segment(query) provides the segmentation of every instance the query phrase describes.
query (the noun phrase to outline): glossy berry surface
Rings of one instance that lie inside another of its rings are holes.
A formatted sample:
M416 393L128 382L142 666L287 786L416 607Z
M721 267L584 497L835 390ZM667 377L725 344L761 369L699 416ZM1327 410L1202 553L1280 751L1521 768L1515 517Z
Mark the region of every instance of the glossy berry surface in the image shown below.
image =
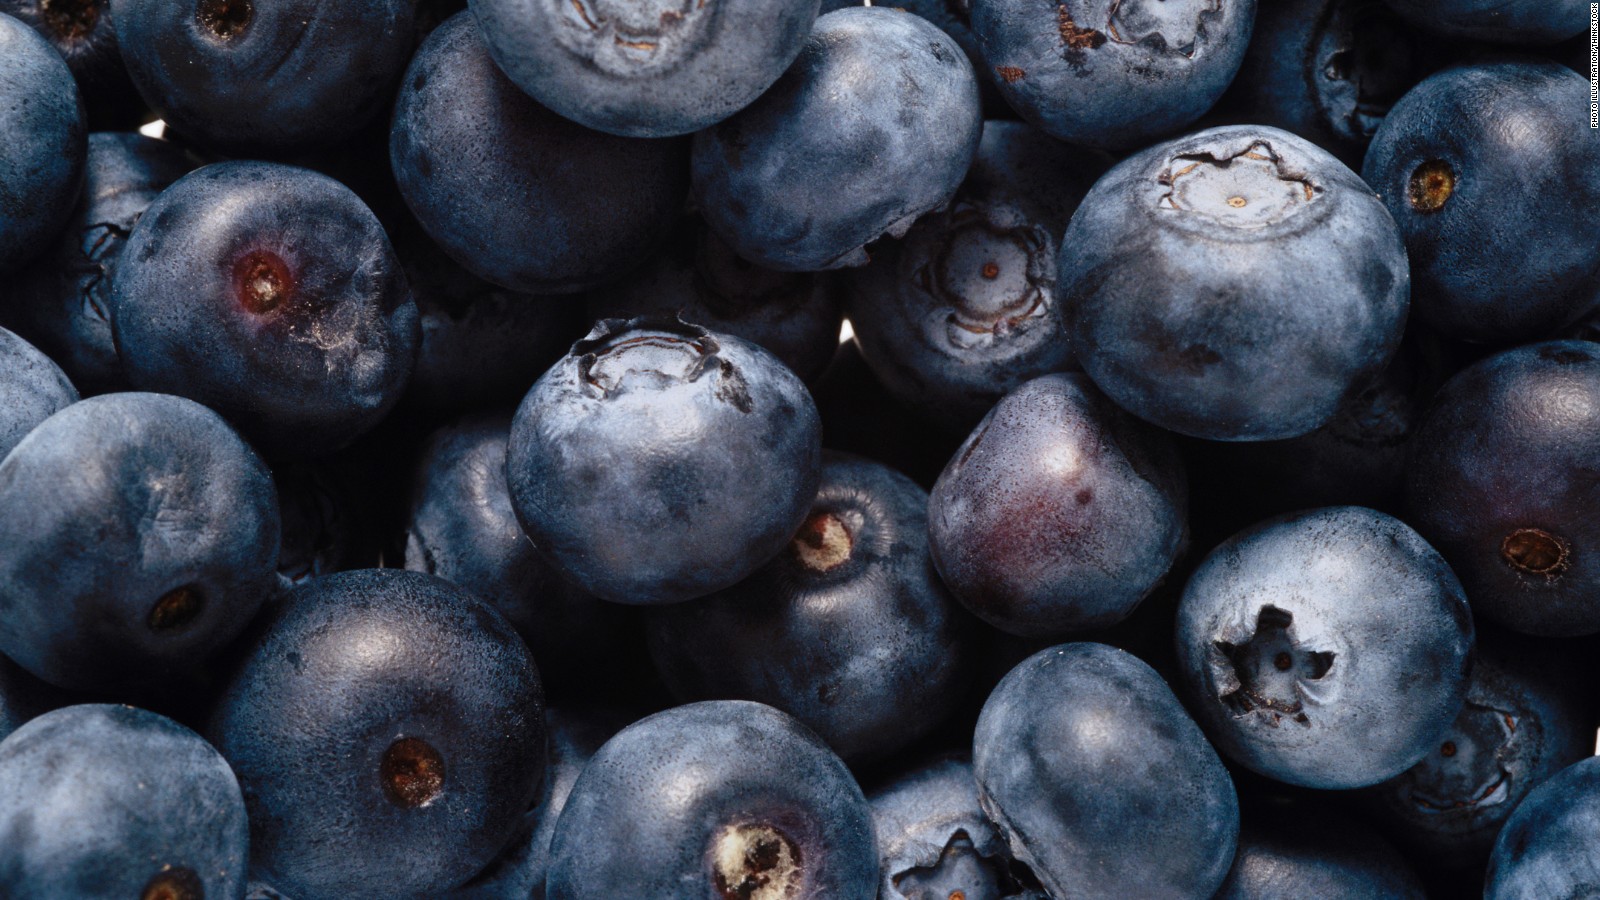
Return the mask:
M1600 833L1600 758L1591 757L1567 767L1531 793L1501 829L1490 858L1484 891L1485 900L1533 900L1544 897L1580 897L1593 893L1600 880L1600 866L1589 851Z
M56 231L66 223L83 184L86 149L86 123L77 87L64 60L41 35L16 18L0 13L0 273L14 270L47 248Z

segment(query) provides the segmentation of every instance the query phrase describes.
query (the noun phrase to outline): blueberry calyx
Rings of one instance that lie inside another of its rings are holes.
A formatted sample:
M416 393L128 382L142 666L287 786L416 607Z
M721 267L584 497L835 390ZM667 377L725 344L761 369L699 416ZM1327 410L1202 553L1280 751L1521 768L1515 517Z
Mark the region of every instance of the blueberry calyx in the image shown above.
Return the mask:
M746 382L731 361L719 356L720 344L708 329L675 318L641 317L631 320L611 319L601 321L588 336L574 345L572 353L579 356L578 377L581 383L601 398L619 395L631 384L640 382L657 387L694 382L711 370L719 374L720 382L714 394L747 414L753 407Z
M150 629L157 632L172 632L180 629L196 620L204 606L204 595L197 585L189 584L173 589L158 599L150 611L147 622Z
M266 250L254 250L240 257L234 265L234 284L239 302L252 314L264 315L282 306L293 294L294 280L288 264L277 254Z
M1110 39L1116 43L1131 45L1146 44L1158 50L1170 52L1192 59L1195 55L1208 17L1214 18L1222 14L1223 0L1201 0L1185 4L1176 4L1161 0L1114 0L1111 6L1107 28Z
M803 879L801 849L790 837L772 825L763 823L743 823L722 828L713 840L711 851L714 885L723 900L786 900L797 895Z
M140 894L140 900L204 900L205 894L203 883L193 870L182 867L171 867L159 873L150 880Z
M948 304L947 335L953 346L965 348L990 344L1028 322L1049 313L1053 273L1049 235L1040 226L1028 224L1012 225L996 220L980 208L962 204L951 213L946 240L930 261L917 270L912 278L918 288ZM1006 289L998 291L972 289L975 278Z
M1224 156L1209 150L1178 155L1157 177L1158 183L1169 189L1156 200L1158 208L1198 214L1218 224L1236 228L1263 228L1289 218L1317 199L1323 188L1312 182L1308 174L1291 169L1267 140L1256 140L1239 152Z
M1501 546L1501 556L1512 568L1524 574L1541 576L1552 581L1560 577L1570 566L1570 545L1564 538L1537 528L1521 528L1510 532L1504 539Z
M39 7L40 18L52 35L67 40L77 40L85 38L93 32L99 21L104 0L41 0Z
M386 797L397 806L409 809L421 808L430 805L442 792L445 779L445 763L441 754L425 741L410 737L397 740L385 752L380 765L380 777Z
M859 514L840 513L818 509L810 514L791 544L796 556L805 567L819 573L833 571L850 560L854 549L855 535L861 524ZM857 519L854 523L846 522L851 518Z
M1442 209L1453 194L1456 182L1454 169L1446 161L1436 159L1423 162L1413 170L1408 183L1407 199L1410 206L1419 213L1435 213Z
M242 36L249 28L253 20L254 8L250 0L200 0L196 8L196 19L203 28L222 41L229 41Z
M1510 745L1518 729L1518 717L1511 712L1469 701L1458 718L1450 740L1443 741L1436 757L1431 755L1404 776L1408 784L1404 793L1424 813L1441 813L1495 805L1509 799L1514 776L1504 765L1504 759L1511 757Z
M1219 640L1214 643L1213 671L1218 675L1219 697L1237 719L1257 712L1272 727L1278 727L1285 717L1307 728L1311 724L1305 708L1305 684L1324 679L1332 667L1336 653L1308 650L1290 632L1293 622L1293 614L1270 604L1259 610L1255 629L1245 640L1237 642Z

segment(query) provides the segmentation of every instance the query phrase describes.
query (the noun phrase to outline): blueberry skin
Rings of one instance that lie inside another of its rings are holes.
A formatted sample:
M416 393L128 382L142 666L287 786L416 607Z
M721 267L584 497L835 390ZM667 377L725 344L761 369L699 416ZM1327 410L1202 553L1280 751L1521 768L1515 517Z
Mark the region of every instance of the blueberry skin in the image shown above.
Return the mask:
M1216 103L1235 76L1250 40L1256 0L1080 0L971 0L970 22L986 64L996 72L999 92L1024 119L1060 140L1107 149L1139 146L1191 124Z
M516 516L536 547L562 575L583 589L612 602L646 605L679 602L732 586L777 554L800 529L821 477L820 422L813 400L797 376L768 352L741 339L672 320L603 320L531 388L514 417L505 466Z
M402 196L425 230L457 262L480 277L515 291L568 292L615 280L645 260L680 215L688 189L687 140L641 140L602 134L572 123L526 96L496 67L471 16L461 12L439 27L419 49L405 76L394 111L390 146L391 162Z
M244 895L250 833L239 785L222 756L194 732L163 716L129 706L88 704L62 708L32 720L0 744L0 894L33 900L78 900L85 897L240 898Z
M1289 784L1322 789L1363 788L1400 774L1437 748L1466 698L1474 635L1473 619L1458 581L1444 560L1419 535L1397 519L1362 507L1333 507L1270 519L1225 541L1202 562L1188 582L1178 609L1176 638L1180 673L1197 718L1219 751L1250 770Z
M622 136L649 138L690 134L728 118L767 91L796 57L818 13L819 0L753 0L737 4L714 2L668 2L636 4L604 0L470 0L470 8L498 66L523 91L562 116L590 128Z
M110 16L110 0L0 0L0 13L12 16L36 29L64 58L77 84L91 128L136 128L141 122L144 109L125 67Z
M51 359L27 342L10 331L0 328L0 458L9 453L32 430L51 416L79 400L78 393L66 375Z
M1213 440L1275 440L1303 435L1330 420L1342 403L1383 368L1398 349L1408 305L1409 279L1404 246L1386 209L1359 178L1331 155L1286 131L1260 126L1224 126L1150 148L1122 162L1097 182L1079 207L1062 239L1057 271L1071 276L1062 286L1077 359L1096 384L1124 409L1172 431Z
M1600 757L1591 757L1571 765L1539 786L1520 804L1498 834L1489 862L1484 891L1485 900L1542 900L1546 898L1578 898L1592 896L1600 889L1600 869L1592 849L1600 836Z
M110 327L111 286L129 234L141 215L162 191L195 167L188 155L175 144L131 133L97 132L89 135L85 188L70 219L53 246L23 272L0 317L56 360L80 388L90 394L127 389Z
M1030 656L1005 676L984 705L973 740L973 765L983 810L1005 836L1013 856L1028 866L1050 897L1208 898L1223 881L1234 853L1239 819L1238 800L1225 767L1159 675L1134 656L1102 644L1076 643L1046 649Z
M1439 0L1385 0L1391 8L1420 28L1448 37L1514 44L1550 44L1581 34L1586 29L1588 5L1579 0Z
M30 432L0 464L0 650L43 680L68 688L119 691L191 668L242 630L273 585L280 519L270 474L258 457L220 417L196 403L162 394L122 393L84 400L61 410Z
M1594 281L1600 274L1600 234L1583 224L1600 205L1600 185L1592 175L1600 166L1600 144L1593 140L1584 118L1570 111L1588 107L1586 78L1552 62L1503 62L1447 69L1423 81L1396 104L1369 146L1362 173L1395 217L1411 259L1417 317L1433 329L1456 339L1502 344L1542 337L1579 318L1600 300Z
M883 465L858 457L824 452L822 481L800 533L772 560L733 587L693 601L651 609L645 625L651 654L668 688L682 701L735 698L764 702L796 717L849 762L884 758L930 732L963 701L977 647L977 627L943 588L928 553L927 494L908 478Z
M648 897L654 900L703 900L707 898L827 897L833 900L874 900L879 877L870 808L846 766L811 732L785 713L747 701L711 701L672 708L628 726L600 748L578 777L555 828L546 896L549 900L597 900L621 897Z
M1246 809L1239 837L1239 847L1227 879L1213 900L1279 900L1286 897L1320 897L1347 900L1424 900L1427 896L1421 879L1391 845L1359 824L1323 809L1261 807Z
M18 19L0 12L0 273L15 270L43 251L66 224L83 185L86 153L86 122L77 87L64 60L40 34Z
M976 153L982 125L977 85L970 62L951 38L924 19L888 8L852 7L819 17L797 60L767 93L735 116L695 135L692 165L695 202L712 229L742 257L769 268L787 271L813 271L867 263L865 245L884 234L901 237L917 217L944 204L955 192Z
M921 217L902 240L875 247L871 264L844 273L854 337L881 384L920 414L950 427L969 428L1004 394L1034 376L1076 368L1056 288L1058 240L1077 205L1110 161L1102 154L1070 148L1022 122L985 121L978 155L948 208Z
M905 0L894 7L917 15L931 22L951 37L962 49L972 64L979 86L982 105L988 118L1015 118L1015 113L1001 96L995 84L997 76L984 63L975 37L970 28L969 3L964 0L949 2L945 0ZM859 5L855 0L823 0L819 15Z
M142 97L176 132L208 148L234 156L277 157L331 145L350 136L382 112L412 49L412 0L351 0L334 5L304 0L111 0L111 13L128 70Z
M1186 541L1187 489L1183 464L1168 436L1118 409L1081 374L1055 374L1033 379L1006 396L975 429L938 478L929 501L930 548L939 572L955 596L981 618L1009 633L1032 637L1047 637L1112 625L1125 618L1167 573Z
M440 579L418 573L379 569L333 574L295 589L246 653L213 713L207 732L240 778L252 827L252 865L262 878L297 900L433 895L466 881L498 854L538 795L546 753L540 678L524 645L503 618L471 594Z
M137 388L186 395L221 412L270 458L309 457L337 450L377 424L399 399L411 371L419 339L417 310L388 238L376 217L347 187L313 171L271 163L227 162L206 166L185 176L161 194L133 228L114 276L111 307L113 336L128 380Z

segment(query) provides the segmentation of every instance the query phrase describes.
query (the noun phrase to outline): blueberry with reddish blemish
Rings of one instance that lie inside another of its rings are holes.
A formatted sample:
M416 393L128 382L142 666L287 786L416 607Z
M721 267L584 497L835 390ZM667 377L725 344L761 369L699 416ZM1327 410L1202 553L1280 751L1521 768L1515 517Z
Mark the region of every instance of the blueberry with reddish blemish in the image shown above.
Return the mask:
M161 715L128 706L89 704L62 708L36 718L0 742L0 895L31 900L76 900L87 897L138 898L142 900L198 900L244 896L250 836L241 788L223 757L196 733Z
M390 158L401 195L427 233L457 262L480 277L515 291L568 292L615 280L645 261L681 216L688 184L688 140L647 140L607 135L568 121L521 92L496 66L470 14L462 12L438 27L418 50L402 82L391 127Z
M997 74L1000 93L1023 118L1058 139L1081 145L1108 148L1135 147L1172 133L1195 121L1216 103L1235 76L1250 41L1256 0L1062 0L1046 4L1017 0L971 0L970 22L986 64Z
M1216 893L1214 900L1279 900L1286 897L1318 897L1351 900L1424 900L1427 896L1422 879L1393 846L1363 824L1344 817L1308 798L1298 803L1274 805L1263 803L1245 808L1239 836L1239 846L1226 882Z
M983 811L1004 835L1013 856L1027 867L1050 897L1119 898L1207 898L1222 883L1234 854L1239 821L1238 799L1227 770L1172 691L1155 671L1133 655L1102 644L1072 643L1046 649L1024 660L1002 679L984 705L973 740L973 766Z
M820 422L812 398L793 371L757 345L674 319L603 320L531 388L513 419L505 464L514 510L532 543L562 575L592 594L621 604L677 603L734 585L781 551L799 529L815 497L821 474Z
M770 268L787 271L813 271L866 264L866 245L886 234L902 237L918 216L945 204L956 191L977 150L982 122L977 86L969 60L951 38L926 20L891 8L850 7L819 17L798 58L766 94L736 115L696 135L693 156L694 197L709 226L740 256Z
M689 602L651 610L646 627L651 654L668 688L682 701L731 698L760 701L794 715L851 763L887 757L932 731L964 701L980 630L942 586L928 553L927 494L910 479L881 464L857 457L825 452L821 484L800 531L778 556L733 587Z
M1583 341L1558 341L1526 346L1494 355L1457 374L1440 389L1413 439L1407 471L1406 503L1412 523L1435 545L1460 575L1476 614L1517 631L1545 636L1568 636L1600 632L1600 562L1593 552L1600 530L1593 514L1600 490L1594 471L1600 470L1600 344Z
M780 900L799 897L826 897L832 900L874 900L879 876L870 807L849 770L812 732L790 716L761 704L744 701L710 701L673 708L629 725L598 750L575 782L554 831L546 896L549 900L636 897L658 900Z
M163 680L195 667L242 631L274 585L280 523L271 474L249 446L214 412L183 398L143 393L118 393L81 401L58 412L33 429L0 464L0 650L46 682L74 689L126 692L129 686Z
M292 590L250 643L213 712L207 733L238 775L250 814L252 870L288 896L361 898L436 895L471 878L501 852L536 799L543 775L546 736L539 676L525 646L500 614L457 585L419 573L380 569L334 574Z
M930 547L940 574L958 600L995 627L1023 636L1048 637L1112 625L1125 618L1169 571L1186 540L1187 489L1183 465L1169 436L1117 408L1081 374L1056 374L1034 379L1007 395L976 428L948 464L933 489L929 507Z
M1491 853L1484 886L1484 900L1542 900L1555 897L1576 898L1593 896L1600 881L1600 862L1591 850L1600 839L1600 757L1589 757L1571 765L1540 785L1522 802L1500 830Z
M417 309L387 236L374 214L345 186L313 171L270 163L226 161L195 170L162 193L133 227L115 272L111 299L112 329L124 373L134 388L180 394L218 409L269 457L310 457L337 450L379 422L399 399L413 365L419 338Z
M1300 436L1324 424L1387 365L1398 349L1408 306L1409 276L1404 245L1387 209L1358 176L1325 151L1285 131L1261 126L1224 126L1153 147L1123 161L1098 181L1079 207L1062 240L1058 268L1077 360L1095 383L1123 408L1170 431L1213 440L1276 440Z
M719 0L658 0L644 4L609 0L474 0L468 5L498 66L521 90L564 117L594 129L623 136L655 138L690 134L719 122L753 102L774 83L796 57L818 13L818 0L749 0L732 6Z
M327 147L347 138L383 112L412 50L412 0L358 0L330 5L306 0L112 0L110 9L127 69L142 97L176 133L218 152L245 157L278 157Z
M1021 122L987 121L974 164L947 209L921 217L902 240L876 248L870 265L845 273L849 317L863 355L878 379L898 400L924 416L954 428L969 428L1006 392L1035 376L1075 368L1057 290L1056 259L1059 239L1079 201L1110 162L1100 153L1072 149Z
M95 129L136 128L143 120L146 109L134 88L123 61L110 15L110 0L0 0L0 13L12 16L36 29L63 57L76 82L86 110L90 127Z
M28 433L51 416L79 400L78 393L66 375L50 358L14 333L0 327L0 459L10 452Z
M86 124L78 89L64 60L40 34L16 18L0 13L0 274L16 270L45 250L69 219L84 182L86 151Z
M1587 27L1589 6L1584 0L1386 0L1388 5L1417 27L1450 38L1520 45L1546 45L1582 34Z
M1360 507L1334 507L1293 514L1266 521L1225 541L1195 570L1184 591L1175 626L1180 675L1196 717L1220 752L1248 769L1288 784L1324 789L1362 788L1398 775L1439 747L1466 698L1474 635L1473 620L1460 584L1443 558L1413 530L1390 516Z
M1570 111L1587 108L1589 93L1586 78L1556 63L1523 61L1456 67L1432 76L1406 94L1391 110L1368 150L1362 174L1383 199L1398 224L1410 256L1417 316L1424 323L1449 337L1483 343L1509 344L1544 337L1585 315L1600 301L1600 231L1588 226L1600 204L1600 148L1583 117Z

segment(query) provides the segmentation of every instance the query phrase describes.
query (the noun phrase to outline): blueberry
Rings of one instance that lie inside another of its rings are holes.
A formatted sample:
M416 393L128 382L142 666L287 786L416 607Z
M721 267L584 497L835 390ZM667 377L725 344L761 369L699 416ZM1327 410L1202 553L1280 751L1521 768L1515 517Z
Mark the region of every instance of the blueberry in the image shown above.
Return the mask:
M943 424L968 429L1006 392L1034 376L1075 368L1056 287L1058 240L1079 201L1110 162L1099 153L1071 149L1023 123L988 120L972 168L947 209L921 217L902 241L875 248L871 264L846 273L850 320L864 357L898 401Z
M1405 247L1383 204L1352 171L1316 146L1277 128L1227 125L1144 150L1117 165L1093 187L1065 231L1059 262L1075 351L1084 370L1119 406L1171 431L1214 440L1272 440L1303 435L1328 421L1346 399L1380 371L1397 350L1409 300Z
M395 107L390 152L399 190L425 230L457 261L478 276L514 291L572 291L616 279L645 260L681 213L688 186L687 141L620 138L587 129L566 120L523 94L495 65L472 18L463 12L439 27L420 48L408 69Z
M1323 809L1290 806L1280 807L1266 806L1246 809L1239 837L1239 846L1228 878L1213 900L1277 900L1288 897L1318 897L1351 900L1425 900L1426 895L1422 881L1392 845L1357 823Z
M10 452L32 430L51 416L79 400L78 393L63 371L40 351L10 331L0 328L0 459Z
M1587 109L1589 92L1585 78L1555 63L1505 62L1449 69L1424 80L1397 103L1374 138L1362 170L1367 182L1379 193L1398 224L1410 255L1418 319L1450 337L1480 342L1509 343L1541 337L1577 319L1600 302L1595 283L1600 274L1600 232L1584 224L1600 204L1600 184L1592 175L1600 166L1600 147L1576 109Z
M984 64L977 40L970 27L970 5L968 0L902 0L893 7L918 15L940 28L956 42L967 56L974 69L979 86L982 106L988 116L994 118L1014 118L1015 114L995 87L996 74ZM822 0L820 15L846 8L861 5L860 0Z
M925 19L887 8L851 7L819 17L798 58L766 94L737 115L695 136L693 159L694 197L712 229L741 257L776 270L811 271L866 263L865 245L886 233L901 237L918 216L944 204L957 189L978 147L982 115L971 65L954 41Z
M110 15L110 0L0 0L0 13L15 17L40 32L65 60L76 82L92 128L137 128L146 112L134 88L123 61Z
M133 227L115 274L112 290L112 329L124 371L135 388L176 393L215 407L270 457L315 456L339 448L376 424L401 397L419 342L417 310L385 232L374 215L347 187L309 170L269 163L227 161L195 170L162 193Z
M1138 146L1182 128L1203 115L1222 95L1238 69L1250 39L1256 0L1062 0L1048 4L1023 0L971 0L971 26L987 65L996 73L1000 92L1024 119L1057 138L1077 144L1109 148Z
M821 484L803 526L785 550L738 584L701 599L651 610L646 627L651 653L667 685L680 700L735 698L761 701L794 715L847 760L880 759L921 738L950 716L963 699L977 645L974 625L944 589L928 554L927 494L911 480L881 464L857 457L825 452Z
M73 205L83 186L86 151L86 128L84 112L72 74L62 58L40 34L17 19L0 12L0 273L15 270L46 249L71 216Z
M819 0L753 0L735 5L699 0L658 0L646 4L617 0L473 0L469 4L497 64L520 89L559 114L590 128L622 136L659 137L689 134L719 122L748 105L772 85L795 58L817 14Z
M870 807L844 763L798 721L765 705L743 701L709 701L670 709L630 725L601 747L576 781L554 831L546 896L550 900L634 897L656 900L781 900L792 897L826 897L832 900L874 900L878 876Z
M1580 0L1386 0L1389 6L1418 27L1449 37L1512 44L1548 44L1581 34L1588 20L1588 5Z
M1362 787L1396 776L1436 749L1465 700L1474 634L1472 618L1458 581L1444 560L1416 532L1390 516L1360 507L1336 507L1288 515L1259 524L1222 544L1197 568L1185 589L1176 621L1180 673L1198 719L1220 751L1251 770L1290 784L1327 789Z
M1600 838L1600 757L1590 757L1570 766L1535 788L1511 815L1497 837L1489 863L1483 896L1488 900L1543 900L1547 898L1575 898L1592 896L1600 879L1600 863L1591 849Z
M214 713L207 731L239 777L251 818L253 867L273 886L296 898L436 895L479 872L510 840L522 814L534 804L543 773L545 737L539 676L525 647L498 613L466 591L428 575L390 570L366 570L326 576L296 588L245 654Z
M820 426L814 403L797 376L767 351L740 339L673 320L604 320L531 388L513 420L506 465L513 505L526 534L559 572L587 591L614 602L644 604L678 602L726 588L748 576L787 545L806 517L820 478Z
M1047 637L1114 624L1127 616L1167 573L1183 546L1186 533L1186 484L1182 463L1168 436L1118 409L1082 375L1060 374L1036 378L1007 395L975 429L935 483L929 506L930 544L939 572L959 601L994 626L1022 636Z
M142 898L146 900L199 900L243 896L250 835L239 784L221 756L197 734L160 715L128 706L77 705L50 712L28 723L0 743L0 895L31 900L76 900L87 897Z
M1132 655L1102 644L1076 643L1045 649L1023 661L1000 682L985 704L973 740L973 764L983 809L1005 836L1013 856L1029 867L1050 897L1117 898L1206 898L1222 883L1234 853L1239 817L1237 797L1227 771L1200 731L1157 673Z

